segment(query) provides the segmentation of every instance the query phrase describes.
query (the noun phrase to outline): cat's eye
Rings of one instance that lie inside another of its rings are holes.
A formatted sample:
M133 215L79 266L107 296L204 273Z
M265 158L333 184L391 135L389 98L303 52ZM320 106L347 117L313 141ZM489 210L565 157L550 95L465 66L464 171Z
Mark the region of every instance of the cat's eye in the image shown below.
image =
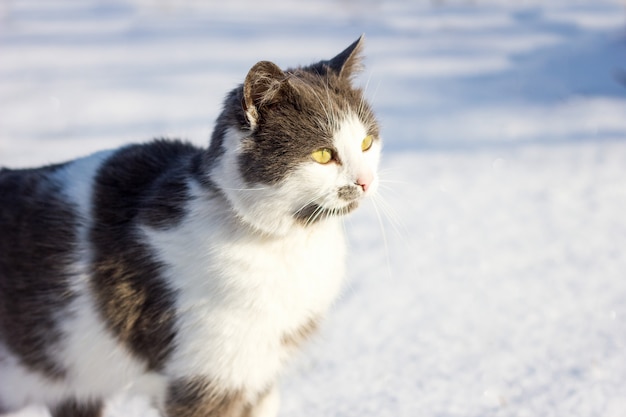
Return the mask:
M361 144L361 148L364 152L370 149L373 143L373 136L371 135L367 135L363 140Z
M321 164L325 164L329 163L332 159L333 155L332 150L327 148L323 148L315 151L311 154L311 157L317 162Z

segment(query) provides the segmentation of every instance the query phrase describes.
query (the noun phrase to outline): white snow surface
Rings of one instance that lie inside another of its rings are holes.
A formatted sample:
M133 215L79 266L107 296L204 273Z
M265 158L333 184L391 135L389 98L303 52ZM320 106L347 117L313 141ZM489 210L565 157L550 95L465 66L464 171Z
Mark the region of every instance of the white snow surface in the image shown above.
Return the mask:
M380 118L385 145L380 197L346 220L350 249L348 285L323 328L284 375L281 416L384 417L399 416L626 417L626 13L623 2L607 0L553 1L362 1L340 0L304 1L82 0L0 0L0 166L23 167L63 161L95 151L161 136L180 137L205 145L226 92L242 81L248 69L259 60L271 60L285 67L333 57L362 33L366 33L366 70L359 79ZM107 417L157 416L144 399L118 397L108 406ZM11 417L46 416L45 410L32 408Z

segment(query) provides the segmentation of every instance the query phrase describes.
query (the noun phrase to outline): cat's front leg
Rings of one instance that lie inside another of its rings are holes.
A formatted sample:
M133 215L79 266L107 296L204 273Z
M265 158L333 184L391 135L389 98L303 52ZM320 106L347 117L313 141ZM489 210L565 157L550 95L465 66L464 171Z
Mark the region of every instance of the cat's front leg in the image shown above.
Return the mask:
M280 402L280 397L278 388L274 384L274 386L260 397L256 404L251 407L249 413L244 415L246 417L276 417L278 414Z
M51 415L54 417L101 417L103 414L103 405L101 401L96 401L92 400L86 401L81 401L70 399L62 402L51 409Z
M256 396L242 390L225 389L214 383L207 377L195 376L193 377L177 378L169 383L165 406L165 416L170 417L276 417L278 405L278 395L272 390L258 399L250 400Z

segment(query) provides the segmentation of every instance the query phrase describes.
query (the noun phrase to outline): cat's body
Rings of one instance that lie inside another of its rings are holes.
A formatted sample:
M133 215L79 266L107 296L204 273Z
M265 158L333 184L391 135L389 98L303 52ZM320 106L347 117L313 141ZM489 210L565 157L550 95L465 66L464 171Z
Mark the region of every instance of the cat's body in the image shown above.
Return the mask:
M0 414L34 403L49 405L55 417L99 416L102 402L119 391L148 394L167 417L271 417L278 412L277 378L287 359L315 328L339 292L344 271L344 247L341 216L355 208L361 198L375 191L380 144L376 122L360 91L351 87L350 78L358 61L359 40L332 60L284 72L269 62L260 62L251 69L244 84L229 94L207 151L181 142L161 140L100 153L68 163L34 170L0 170Z

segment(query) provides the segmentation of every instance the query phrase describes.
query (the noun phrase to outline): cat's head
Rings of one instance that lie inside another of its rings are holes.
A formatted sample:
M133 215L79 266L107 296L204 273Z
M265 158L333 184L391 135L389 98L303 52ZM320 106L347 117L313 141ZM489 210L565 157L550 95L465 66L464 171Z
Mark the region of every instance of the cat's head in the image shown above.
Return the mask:
M333 217L344 215L356 208L360 201L376 191L378 184L377 169L381 147L378 124L369 105L365 100L361 89L353 87L352 79L360 66L361 37L336 57L309 66L283 70L271 62L263 61L253 66L248 73L244 84L230 93L217 123L208 153L211 180L227 198L240 218L257 229L270 234L283 234L293 227L309 227Z

